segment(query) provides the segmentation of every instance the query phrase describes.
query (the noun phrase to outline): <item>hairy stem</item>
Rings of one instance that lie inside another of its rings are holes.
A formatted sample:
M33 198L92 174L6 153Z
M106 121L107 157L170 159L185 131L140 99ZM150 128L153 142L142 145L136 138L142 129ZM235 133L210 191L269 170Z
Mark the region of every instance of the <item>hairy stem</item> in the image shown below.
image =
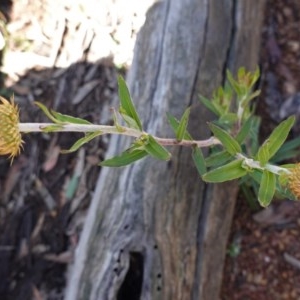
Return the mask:
M260 162L247 157L244 155L240 153L239 152L236 156L236 158L241 159L239 158L243 159L244 163L251 168L256 169L263 170L265 169L277 175L284 172L284 173L289 174L291 173L291 171L285 168L267 163L263 167Z
M43 123L19 123L19 130L26 133L33 132L52 132L50 131L59 132L81 132L83 133L100 131L104 134L115 134L128 136L138 138L143 135L147 135L147 133L142 131L122 126L115 126L87 124L65 124ZM208 147L213 145L220 144L220 141L214 137L204 140L183 140L179 141L173 138L162 138L153 136L158 143L164 146L185 146L189 147L197 145L199 147ZM58 126L52 130L53 126Z

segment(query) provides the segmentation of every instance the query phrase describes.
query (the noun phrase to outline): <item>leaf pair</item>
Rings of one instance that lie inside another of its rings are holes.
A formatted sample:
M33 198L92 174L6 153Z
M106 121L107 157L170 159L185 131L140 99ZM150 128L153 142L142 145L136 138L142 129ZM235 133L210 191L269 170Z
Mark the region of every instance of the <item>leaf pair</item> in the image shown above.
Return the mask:
M35 103L45 114L50 120L57 124L63 125L64 124L79 124L83 125L83 124L87 125L91 125L92 123L84 119L67 115L66 114L62 114L58 112L56 112L52 110L49 111L47 107L41 103L39 102L35 102Z
M244 168L243 164L243 160L238 159L215 169L203 175L203 179L207 182L223 182L231 180L240 178L247 175L248 171ZM276 175L268 170L264 170L258 180L259 181L258 200L261 206L265 207L269 205L274 196L276 189ZM258 174L262 173L259 171L252 172Z
M53 132L58 131L62 129L63 125L68 124L90 125L93 124L86 120L79 118L59 113L52 110L48 110L46 106L39 102L35 102L35 103L45 114L49 119L55 123L55 124L44 127L43 130L45 132ZM96 137L102 134L102 132L101 131L98 131L94 132L86 133L84 137L79 139L72 145L70 149L66 150L61 150L61 153L65 153L64 154L73 152L77 151L80 147L89 142Z
M179 120L175 118L175 117L168 113L167 114L168 121L174 132L176 137L176 140L179 142L183 140L192 140L192 138L190 134L188 133L187 128L188 123L189 119L190 112L190 108L187 108L184 113L181 119Z
M183 139L188 140L192 140L192 136L188 133L187 128L190 112L190 108L187 108L184 113L180 120L180 121L171 115L167 113L167 115L168 121L172 128L175 133L176 138L179 142L183 140ZM196 167L197 170L201 177L207 171L206 166L205 160L201 149L195 145L192 150L192 158Z
M171 155L166 149L157 142L153 136L149 135L145 135L136 141L133 146L123 152L118 156L108 159L104 161L99 164L100 166L113 167L122 167L137 161L149 155L157 159L164 160L170 160Z
M120 76L118 76L118 84L119 96L121 105L119 110L124 120L129 127L132 128L142 131L142 125L131 98L128 88L124 79Z

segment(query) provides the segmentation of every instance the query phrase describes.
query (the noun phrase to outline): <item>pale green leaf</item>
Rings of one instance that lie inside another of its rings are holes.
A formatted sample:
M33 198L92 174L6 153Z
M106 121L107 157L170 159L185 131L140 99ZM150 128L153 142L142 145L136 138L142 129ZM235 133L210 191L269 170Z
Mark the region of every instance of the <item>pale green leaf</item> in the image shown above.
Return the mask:
M205 173L207 172L206 165L205 166L205 161L201 148L194 146L192 150L192 156L193 160L198 172L201 176Z
M239 83L235 80L234 79L231 72L228 70L227 69L226 76L227 74L227 79L232 87L234 89L238 96L240 96L242 93L241 87L240 87Z
M259 189L258 195L258 199L261 206L266 207L269 205L274 196L276 187L276 176L275 174L268 171L269 170L264 170L262 176Z
M209 110L215 114L215 115L220 116L221 114L220 112L211 101L203 96L199 95L199 99L202 104Z
M230 136L228 132L227 132L221 128L211 123L210 122L209 126L215 137L219 139L225 149L232 155L234 155L242 152L241 147L237 141L231 136Z
M114 125L116 128L118 132L123 132L127 130L125 129L120 125L118 121L118 117L116 112L114 108L112 108L113 112L113 117Z
M71 148L67 150L61 150L61 154L62 152L64 154L74 152L76 151L85 144L89 142L96 137L102 134L101 130L96 132L87 133L83 138L81 138L75 142Z
M144 150L138 150L130 148L119 155L109 159L103 161L99 164L100 166L111 167L120 167L128 165L147 156L149 154Z
M147 153L153 157L162 160L168 160L171 158L171 154L162 146L150 135L148 135L148 140L147 144L144 145L144 148Z
M120 112L124 120L129 127L132 128L139 130L140 130L140 128L137 122L132 118L125 113L124 112L124 111L121 106L120 108Z
M238 121L238 119L237 114L233 113L226 113L219 118L219 122L223 124L233 124Z
M60 123L50 112L46 106L39 102L35 101L34 103L40 108L49 119L55 123Z
M282 145L282 146L273 157L272 160L272 161L277 162L284 161L282 160L290 159L294 157L298 154L299 154L300 141L300 137L299 137L292 140L288 141Z
M264 143L259 149L257 155L257 159L263 167L269 160L270 156L269 150L269 146L268 143Z
M236 136L236 139L239 144L242 144L249 135L254 122L254 119L251 117L249 117L244 123Z
M190 108L187 108L184 113L178 125L176 132L176 138L178 141L182 141L186 133L188 123L189 119L190 112Z
M223 150L224 151L218 151L220 152L210 154L209 157L207 157L205 161L207 167L216 167L224 164L229 161L232 157L227 151Z
M59 113L60 112L56 112L52 110L51 111L52 115L60 122L64 123L79 124L89 125L93 124L88 121L81 118L71 116Z
M136 123L138 127L139 130L142 130L142 125L135 108L130 95L128 88L124 79L120 76L118 76L119 98L120 97L121 106L124 111L126 115L133 119Z
M170 125L175 133L176 134L179 124L179 122L175 117L168 113L167 114L166 113L167 117L167 118ZM188 140L192 140L192 138L190 134L186 131L184 135L183 139Z
M242 166L242 164L243 160L238 159L240 160L235 160L229 163L205 173L202 177L204 181L209 182L223 182L239 178L244 176L248 173L247 172Z
M266 147L267 147L269 153L268 160L275 155L276 152L278 151L285 141L295 121L295 118L296 117L292 116L282 122L274 129L269 137L263 144L258 151L257 157L259 153L261 148Z
M250 101L255 98L259 96L261 92L260 90L257 90L255 91L246 98L243 102L243 107L244 107L248 106Z

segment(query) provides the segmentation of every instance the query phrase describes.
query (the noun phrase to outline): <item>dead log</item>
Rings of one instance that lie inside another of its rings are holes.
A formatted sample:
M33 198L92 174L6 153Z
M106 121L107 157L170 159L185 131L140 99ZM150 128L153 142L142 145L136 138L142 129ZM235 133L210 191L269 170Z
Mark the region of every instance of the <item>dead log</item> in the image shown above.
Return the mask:
M217 185L206 185L200 179L191 160L191 149L174 148L172 160L168 162L161 162L148 158L123 169L102 169L94 196L75 257L66 294L66 300L83 299L87 300L126 299L160 300L190 299L213 300L219 297L226 246L238 187L235 182ZM257 64L264 5L264 0L245 0L241 1L227 0L163 0L155 3L148 12L146 22L139 34L136 44L134 60L127 79L132 96L142 119L146 131L163 137L172 135L165 118L166 111L180 118L186 106L193 106L189 130L195 138L205 138L210 134L206 124L210 116L197 99L199 93L209 97L214 89L223 83L226 69L231 69L234 73L241 65L253 70ZM119 153L129 145L128 139L113 136L106 156L110 157Z

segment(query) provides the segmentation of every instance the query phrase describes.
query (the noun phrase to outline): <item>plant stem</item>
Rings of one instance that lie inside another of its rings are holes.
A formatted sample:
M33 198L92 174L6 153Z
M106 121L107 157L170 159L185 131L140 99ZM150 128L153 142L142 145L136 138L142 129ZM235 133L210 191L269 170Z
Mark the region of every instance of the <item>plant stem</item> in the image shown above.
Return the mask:
M287 174L289 174L291 173L288 169L274 165L268 163L263 166L261 165L259 161L254 160L250 158L248 158L244 155L240 153L239 152L236 156L236 158L241 159L243 159L245 164L251 168L256 169L263 170L265 169L277 175L283 172Z
M138 138L144 135L147 135L148 133L134 129L122 126L117 126L86 124L66 124L44 123L19 123L19 128L20 132L26 132L24 133L35 132L80 132L84 133L101 131L103 134L115 134L128 136ZM205 140L185 140L179 141L173 138L162 138L153 136L157 142L163 146L185 146L189 147L193 146L204 147L208 147L213 145L220 144L220 141L214 137L211 137ZM57 128L53 128L53 126L57 126Z

